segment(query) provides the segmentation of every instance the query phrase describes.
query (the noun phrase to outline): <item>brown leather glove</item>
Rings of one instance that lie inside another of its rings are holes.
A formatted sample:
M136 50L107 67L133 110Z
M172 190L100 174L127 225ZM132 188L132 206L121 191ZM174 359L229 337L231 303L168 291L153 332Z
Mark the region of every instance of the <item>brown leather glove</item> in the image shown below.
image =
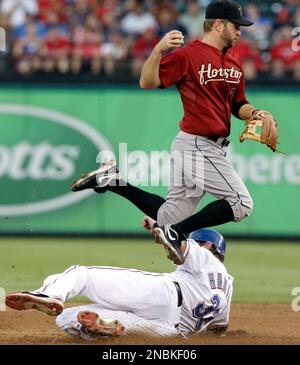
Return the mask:
M250 119L245 121L245 128L240 138L240 143L247 139L258 141L262 143L267 145L273 152L281 152L277 150L278 137L277 136L277 123L273 117L268 111L260 110L255 110L252 115ZM257 127L261 127L261 133L258 133L256 130Z

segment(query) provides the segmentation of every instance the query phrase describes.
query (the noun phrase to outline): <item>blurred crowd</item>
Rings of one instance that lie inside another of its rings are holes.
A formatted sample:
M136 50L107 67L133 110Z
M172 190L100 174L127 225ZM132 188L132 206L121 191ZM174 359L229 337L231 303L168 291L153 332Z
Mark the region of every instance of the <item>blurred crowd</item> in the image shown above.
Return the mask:
M174 28L185 34L185 43L202 37L205 8L210 1L206 0L159 0L19 0L0 0L0 26L6 29L7 39L7 67L27 77L39 72L46 73L75 74L86 72L96 75L111 75L126 74L138 78L143 63L155 45L164 34ZM300 81L300 43L297 37L300 32L300 0L272 1L266 0L249 2L239 1L244 7L244 15L255 22L253 26L243 28L242 38L236 48L243 60L246 79L251 80L266 76L273 79L292 78Z

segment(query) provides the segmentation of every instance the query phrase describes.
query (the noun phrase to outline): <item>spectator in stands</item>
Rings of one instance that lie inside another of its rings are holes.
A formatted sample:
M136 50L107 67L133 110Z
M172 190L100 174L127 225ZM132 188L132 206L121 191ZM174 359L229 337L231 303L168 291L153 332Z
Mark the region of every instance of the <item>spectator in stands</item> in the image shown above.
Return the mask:
M109 42L110 37L110 33L116 30L119 30L119 21L115 13L111 13L107 12L108 13L103 14L101 21L103 34L104 40Z
M171 12L175 12L176 10L176 8L174 2L171 2L167 0L154 0L153 2L151 11L157 20L158 18L160 13L164 10L168 10Z
M282 27L286 25L292 25L292 21L290 12L288 7L284 5L279 5L276 9L274 17L273 26L273 31Z
M260 50L256 42L252 41L247 41L244 39L239 39L239 40L235 47L235 51L240 55L243 65L244 69L244 75L246 80L255 80L259 75L264 73L268 71L268 65L262 58Z
M53 13L53 12L57 14L59 24L66 23L68 19L68 6L67 1L63 0L38 0L39 12L39 18L41 22L46 22L48 17L49 12Z
M256 42L261 50L265 50L269 48L270 44L270 34L272 27L272 22L270 18L266 16L261 15L261 11L259 7L254 3L249 3L246 7L245 11L248 18L252 20L255 24L249 29L242 29L245 33L245 37Z
M293 25L296 27L300 27L300 6L298 6L295 11L292 20L293 18Z
M202 36L203 32L203 24L205 17L205 13L201 9L198 4L199 3L195 0L190 0L188 3L187 8L187 12L186 12L179 17L179 22L186 28L189 38L191 41L198 38Z
M52 28L59 29L61 36L63 36L67 37L70 33L70 31L68 25L64 22L60 21L59 14L53 10L49 10L46 14L45 17L41 19L41 21L45 28L45 33L47 34Z
M123 63L126 59L128 55L128 45L126 40L121 31L116 30L112 30L110 34L109 39L102 44L100 51L103 62L103 68L106 75L113 75L119 67L121 67Z
M0 13L9 18L9 23L10 27L15 28L25 24L26 14L37 15L39 10L38 5L36 0L2 0L0 4Z
M284 0L282 1L288 3L286 4L294 5L298 5L299 1L300 0Z
M17 39L19 38L23 38L28 35L28 25L34 24L36 28L36 32L37 36L41 38L45 37L47 30L44 24L37 19L36 18L36 17L30 14L26 14L25 23L15 28L14 29L13 33L15 38Z
M145 30L143 34L137 38L133 44L132 49L132 56L133 58L131 66L131 72L134 77L138 77L140 74L142 66L152 51L155 46L159 41L161 37L158 37L154 28L149 27Z
M41 66L41 58L40 58L42 47L42 39L38 37L36 27L34 23L29 23L26 27L26 35L15 42L13 49L13 56L16 60L16 68L19 73L25 76L29 76L39 70Z
M101 57L100 48L103 41L102 30L99 22L97 18L94 14L90 14L87 18L84 25L79 25L75 28L74 32L73 45L71 66L73 73L78 74L82 69L83 65L88 65L92 73L96 74L100 73L101 69Z
M185 27L177 21L177 16L176 12L167 8L163 8L159 14L158 17L159 28L158 29L158 37L162 37L167 33L172 30L175 29L181 32L184 36L188 34Z
M125 15L121 21L121 27L122 31L129 36L135 37L140 35L144 33L147 28L157 28L157 23L154 17L150 12L146 12L142 2L137 0L133 2L133 9L129 13Z
M61 34L60 28L56 27L52 27L48 32L46 37L44 40L43 51L42 49L43 60L42 69L47 72L57 71L61 73L67 73L69 70L70 41L68 37Z
M97 16L100 21L108 14L112 14L116 16L120 16L121 14L121 7L120 0L90 0L90 2L89 3L93 10L93 13Z
M207 5L211 0L101 0L0 0L0 25L6 29L8 53L0 58L0 73L3 68L3 57L7 57L4 63L10 67L10 54L14 58L16 69L24 75L31 75L37 70L80 73L83 69L90 69L94 74L98 74L103 70L106 75L111 75L122 70L136 77L140 71L141 64L157 41L158 37L173 29L179 29L185 36L185 44L201 36L204 13L200 10ZM288 76L300 81L300 58L298 48L293 50L292 45L296 44L297 34L291 34L292 28L300 26L300 8L298 0L285 0L276 3L269 1L260 3L254 0L249 4L245 0L247 16L255 21L255 26L243 29L246 34L235 49L240 52L243 61L246 79L254 80L264 74L277 80Z
M300 50L293 49L292 44L293 39L292 32L292 28L289 26L284 26L273 35L274 43L270 51L271 57L271 73L273 77L279 79L285 77L289 74L292 74L295 78L299 79L300 73L299 69L300 55Z
M71 10L70 19L70 21L71 27L75 27L79 25L84 25L88 16L93 13L93 9L90 5L88 0L76 0Z

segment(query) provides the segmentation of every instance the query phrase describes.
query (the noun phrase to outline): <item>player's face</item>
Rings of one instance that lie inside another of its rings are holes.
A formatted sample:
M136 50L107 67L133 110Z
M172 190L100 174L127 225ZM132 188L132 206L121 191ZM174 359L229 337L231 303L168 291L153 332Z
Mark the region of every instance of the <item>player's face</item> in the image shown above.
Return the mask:
M229 22L227 22L224 26L223 32L221 34L221 38L225 44L225 48L229 48L234 46L238 40L241 35L240 25Z

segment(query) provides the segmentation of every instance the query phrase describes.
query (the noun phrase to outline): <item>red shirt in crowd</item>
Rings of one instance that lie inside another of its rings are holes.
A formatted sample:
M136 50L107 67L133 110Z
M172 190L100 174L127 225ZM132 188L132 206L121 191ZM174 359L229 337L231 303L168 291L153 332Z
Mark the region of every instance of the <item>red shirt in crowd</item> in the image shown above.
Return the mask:
M239 40L237 44L234 49L234 50L240 57L242 62L249 60L252 61L254 66L257 71L262 71L265 69L265 65L261 56L260 52L256 49L252 49L252 48L248 42L244 40Z
M64 24L67 20L67 16L64 12L65 2L65 0L38 0L39 10L40 15L39 16L41 21L44 22L47 20L47 14L49 11L53 11L57 13L59 22Z
M153 49L160 40L159 36L155 36L150 40L151 39L146 39L142 34L141 36L137 38L132 47L132 54L134 58L146 58L149 56Z
M279 42L273 46L270 52L272 59L278 59L282 61L285 65L288 70L291 66L292 66L294 62L300 59L300 52L294 51L292 47L292 40L285 40Z
M93 9L98 18L101 19L108 13L110 13L117 12L120 5L118 0L106 0L99 2L101 1L95 0L89 0L88 2L89 4Z
M58 57L61 53L62 52L68 52L70 48L70 44L68 39L63 37L59 37L61 38L53 39L47 39L45 42L45 46L48 52L50 52L50 56L56 58L54 57Z
M221 51L214 47L197 40L184 47L178 49L163 57L160 64L159 74L162 88L175 84L180 94L182 100L184 111L184 115L180 123L181 130L188 133L204 136L220 136L227 137L230 133L230 128L231 110L233 102L237 102L246 100L245 91L245 82L243 72L239 55L230 48L224 55Z

